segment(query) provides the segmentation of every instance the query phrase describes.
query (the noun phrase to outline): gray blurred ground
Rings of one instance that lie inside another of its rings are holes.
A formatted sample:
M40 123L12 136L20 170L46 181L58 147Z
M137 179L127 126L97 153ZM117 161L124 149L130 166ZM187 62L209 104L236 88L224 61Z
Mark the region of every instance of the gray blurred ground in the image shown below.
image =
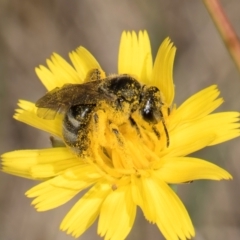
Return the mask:
M179 104L192 94L212 84L218 84L225 101L220 110L240 110L240 76L201 1L193 0L181 0L176 1L166 0L66 0L0 0L0 7L0 150L0 154L17 149L26 149L49 147L48 135L12 119L13 113L19 98L35 101L44 94L45 90L35 75L34 68L40 64L45 64L45 60L54 51L67 58L68 53L80 45L84 46L94 54L106 71L112 73L117 71L117 56L119 40L122 30L137 30L144 29L148 30L153 46L153 53L155 53L161 41L167 36L171 37L178 49L175 65L174 74L176 89L176 103ZM240 194L239 188L240 180L240 146L240 140L236 139L226 143L197 152L194 156L210 160L229 170L234 175L234 180L218 182L201 181L179 186L179 194L191 216L197 232L196 240L211 240L240 239L240 210L239 206ZM30 205L31 201L24 196L24 192L36 183L31 181L0 173L0 240L65 240L73 238L59 231L58 227L63 217L78 198L61 207L54 210L38 214ZM139 210L134 227L128 239L138 240L153 239L162 239L156 226L147 223ZM227 14L236 30L240 36L240 0L227 0L222 2ZM96 235L96 224L79 239L100 239Z

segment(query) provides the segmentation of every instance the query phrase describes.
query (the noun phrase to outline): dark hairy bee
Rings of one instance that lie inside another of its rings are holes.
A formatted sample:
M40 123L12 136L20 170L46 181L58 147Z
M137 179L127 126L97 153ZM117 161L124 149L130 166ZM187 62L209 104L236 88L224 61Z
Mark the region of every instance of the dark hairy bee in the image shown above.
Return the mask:
M89 134L92 117L97 121L96 111L100 109L104 111L107 109L107 117L109 123L113 122L119 126L125 123L129 122L136 130L140 134L138 125L132 116L137 111L142 120L152 126L152 129L158 138L160 138L160 134L156 128L155 125L162 121L167 140L167 147L169 144L169 137L162 111L163 102L160 91L157 87L142 85L136 79L129 75L125 74L109 76L103 79L99 79L100 74L95 74L99 71L95 68L90 74L83 84L65 84L63 87L54 89L41 98L36 102L37 112L38 116L45 119L54 119L57 113L63 114L63 118L62 133L65 144L72 148L78 155L83 155L87 153L90 142Z

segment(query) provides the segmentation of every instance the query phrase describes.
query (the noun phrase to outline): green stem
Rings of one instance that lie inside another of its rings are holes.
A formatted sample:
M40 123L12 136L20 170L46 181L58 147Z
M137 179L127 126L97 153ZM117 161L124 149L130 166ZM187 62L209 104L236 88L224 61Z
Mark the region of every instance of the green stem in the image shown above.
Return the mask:
M235 32L228 19L219 1L220 0L203 0L204 3L217 28L229 52L239 71L240 71L240 43L238 37Z

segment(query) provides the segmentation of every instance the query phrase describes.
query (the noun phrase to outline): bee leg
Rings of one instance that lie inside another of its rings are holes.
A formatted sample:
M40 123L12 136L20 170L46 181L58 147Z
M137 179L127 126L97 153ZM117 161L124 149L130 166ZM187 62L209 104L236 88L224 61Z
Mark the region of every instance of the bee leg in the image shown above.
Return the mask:
M166 136L167 142L167 147L169 147L170 141L169 135L165 122L164 118L162 118L162 122Z
M121 147L125 146L124 145L124 141L123 137L120 133L118 129L112 126L111 125L111 130L112 132L115 136L117 140L118 145Z
M159 141L161 136L160 133L157 129L156 126L153 126L152 129L157 137L158 139Z
M168 107L167 111L168 117L170 115L171 111L169 107Z
M106 127L108 123L107 122L107 117L104 111L103 110L99 110L95 112L94 112L92 116L92 121L93 125L92 130L92 134L93 142L95 142L102 146L106 146L107 144L106 138L105 135Z
M166 143L167 147L169 147L170 141L169 135L166 125L165 121L163 117L163 114L162 117L162 122L164 130L166 136L167 144ZM156 126L153 126L152 128L154 132L158 139L160 139L161 135L160 137L160 133L157 129Z
M111 138L112 140L111 147L114 151L119 157L120 160L121 158L121 162L124 167L128 169L135 169L133 165L133 161L131 157L132 155L124 137L121 133L118 128L115 124L112 123L109 125L111 133L115 136L115 138Z
M53 148L60 147L66 147L65 143L63 141L52 136L50 136L50 141Z
M136 129L137 134L141 137L142 137L139 126L137 124L135 120L131 117L128 119L130 120L130 124Z
M160 111L162 120L163 127L165 132L167 142L166 146L167 145L168 148L170 143L169 135L166 125L162 111ZM170 114L170 108L168 108L168 114Z
M99 69L95 68L97 69L93 69L89 70L85 79L84 82L87 82L99 80L103 78L104 78L104 76L103 72Z
M117 151L123 151L127 146L126 147L126 142L124 137L120 131L119 130L118 126L113 123L110 123L109 126L109 128L111 136L109 139L111 142L107 143L109 144L110 143L112 149L117 149Z

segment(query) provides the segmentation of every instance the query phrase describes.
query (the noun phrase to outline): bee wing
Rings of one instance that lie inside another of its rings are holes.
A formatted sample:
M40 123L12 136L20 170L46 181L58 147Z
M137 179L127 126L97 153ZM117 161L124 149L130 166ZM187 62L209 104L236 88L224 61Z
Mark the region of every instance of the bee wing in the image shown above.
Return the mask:
M54 110L49 108L38 108L37 111L37 116L44 119L49 120L53 120L56 116L59 111L57 110L59 109Z
M37 114L40 117L46 119L54 119L57 113L61 113L65 112L72 106L78 105L83 104L81 105L90 104L96 104L98 101L106 99L112 100L112 97L98 90L99 84L102 80L97 81L93 81L82 84L67 84L60 88L56 88L49 92L37 101L35 105L38 107Z

